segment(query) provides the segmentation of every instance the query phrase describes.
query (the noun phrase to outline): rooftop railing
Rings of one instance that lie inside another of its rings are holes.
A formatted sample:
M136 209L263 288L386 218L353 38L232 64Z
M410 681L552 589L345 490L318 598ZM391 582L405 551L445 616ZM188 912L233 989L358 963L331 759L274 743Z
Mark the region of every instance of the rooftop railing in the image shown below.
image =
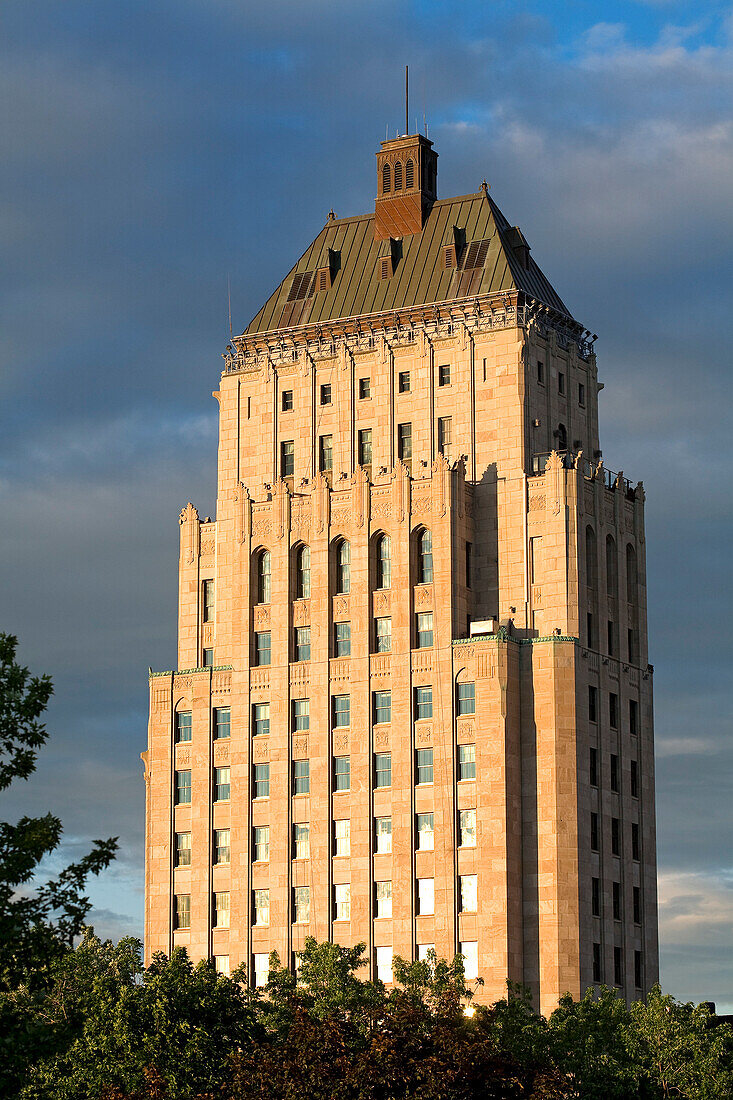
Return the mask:
M602 462L595 464L577 452L566 450L556 452L561 460L563 467L568 469L579 468L584 477L590 480L596 480L603 479L606 488L611 491L620 488L628 499L634 500L635 491L631 481L621 474L604 467ZM552 452L535 453L532 458L532 471L534 475L540 475L544 473Z

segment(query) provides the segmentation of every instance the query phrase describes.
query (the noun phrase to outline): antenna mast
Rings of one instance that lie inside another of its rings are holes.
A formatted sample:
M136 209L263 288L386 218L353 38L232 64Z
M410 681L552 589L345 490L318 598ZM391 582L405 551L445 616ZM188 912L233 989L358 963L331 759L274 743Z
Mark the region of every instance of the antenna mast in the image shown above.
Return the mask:
M232 323L231 304L231 296L230 277L229 274L227 278L228 288L228 303L229 325L230 339L234 338L233 337Z
M405 135L409 135L409 118L408 95L409 91L408 74L408 67L406 64L405 71Z

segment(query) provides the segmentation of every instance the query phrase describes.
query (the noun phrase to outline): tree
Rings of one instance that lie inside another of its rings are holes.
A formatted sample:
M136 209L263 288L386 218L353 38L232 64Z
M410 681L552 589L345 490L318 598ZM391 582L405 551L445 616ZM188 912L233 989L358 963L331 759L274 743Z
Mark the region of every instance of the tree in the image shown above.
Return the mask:
M569 994L563 995L548 1021L547 1042L550 1057L567 1082L567 1096L584 1100L627 1100L635 1095L633 1073L629 1062L625 1039L629 1020L629 1014L625 1002L611 989L602 985L600 990L589 989L580 1001L575 1002Z

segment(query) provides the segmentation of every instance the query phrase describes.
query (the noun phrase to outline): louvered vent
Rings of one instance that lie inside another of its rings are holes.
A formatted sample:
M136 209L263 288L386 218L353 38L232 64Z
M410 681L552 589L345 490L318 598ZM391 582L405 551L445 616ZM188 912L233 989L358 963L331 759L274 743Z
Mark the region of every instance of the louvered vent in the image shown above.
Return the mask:
M406 163L405 170L405 187L407 191L414 187L414 166L413 162L410 158Z
M454 268L456 265L456 250L454 245L444 246L443 253L443 263L444 269Z
M382 174L382 190L383 194L389 193L391 189L391 173L389 164L384 163Z
M489 240L481 240L483 241L472 242L468 247L463 265L464 270L482 267L486 259L489 245Z
M398 161L394 166L394 190L397 191L402 189L402 164Z
M300 300L304 299L307 295L313 279L313 272L307 272L295 275L293 281L287 300L288 302Z
M390 257L382 257L380 260L380 279L385 280L389 279L391 272L391 261Z
M328 290L331 284L330 270L327 266L318 270L316 274L317 282L317 291L320 292Z

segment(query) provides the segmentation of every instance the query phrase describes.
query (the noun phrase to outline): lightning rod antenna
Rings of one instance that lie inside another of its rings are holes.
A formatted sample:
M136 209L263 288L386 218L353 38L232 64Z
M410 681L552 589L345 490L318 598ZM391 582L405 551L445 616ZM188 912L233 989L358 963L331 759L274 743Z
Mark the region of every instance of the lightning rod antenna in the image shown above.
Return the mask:
M409 134L409 94L408 71L408 67L406 64L405 69L405 135Z

